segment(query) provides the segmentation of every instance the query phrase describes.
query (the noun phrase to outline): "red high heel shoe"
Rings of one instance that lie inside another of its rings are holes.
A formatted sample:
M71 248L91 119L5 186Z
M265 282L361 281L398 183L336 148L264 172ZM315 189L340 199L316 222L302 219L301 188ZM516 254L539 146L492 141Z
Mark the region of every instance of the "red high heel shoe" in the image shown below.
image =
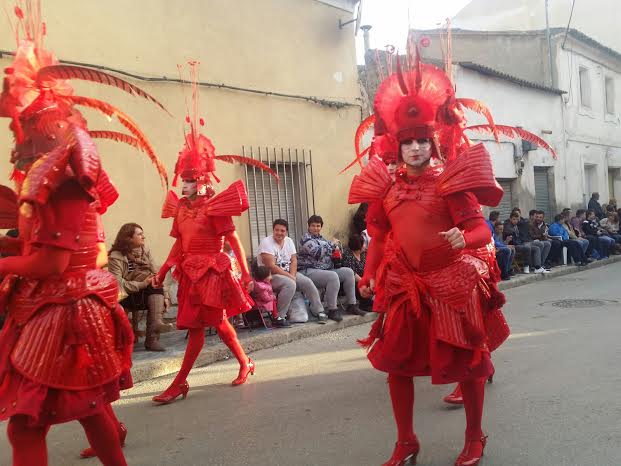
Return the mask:
M127 428L123 423L119 423L119 438L121 445L121 447L125 447L125 442L128 432ZM92 447L88 447L80 453L80 457L84 459L89 458L96 457L96 453Z
M174 402L180 395L184 399L186 399L189 390L189 386L186 380L181 384L171 386L165 391L161 394L153 397L152 399L155 403L164 404L168 404Z
M477 466L483 455L484 449L486 445L487 437L488 436L484 436L477 440L466 440L464 448L458 457L455 463L455 466ZM479 445L480 443L480 454L479 451Z
M443 398L443 400L445 403L457 405L463 405L464 403L460 384L458 384L452 393L451 393Z
M240 368L239 374L236 379L232 381L232 385L235 386L241 385L246 382L249 375L254 375L256 367L256 365L252 359L248 358L248 363L244 366Z
M420 445L416 437L413 441L400 441L396 442L394 451L390 459L381 466L401 466L416 465L416 459L420 449Z

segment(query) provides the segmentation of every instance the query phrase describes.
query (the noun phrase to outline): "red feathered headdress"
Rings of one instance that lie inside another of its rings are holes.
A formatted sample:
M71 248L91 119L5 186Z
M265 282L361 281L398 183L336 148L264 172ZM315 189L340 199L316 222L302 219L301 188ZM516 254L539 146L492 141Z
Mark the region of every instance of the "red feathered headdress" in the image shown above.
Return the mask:
M11 128L19 145L24 140L23 123L50 110L57 110L67 115L72 122L85 128L85 121L73 107L79 105L98 110L110 118L117 117L121 124L127 128L132 135L111 131L93 131L90 136L100 137L127 143L145 152L156 166L164 186L168 183L166 171L146 137L135 122L127 115L112 105L96 99L74 95L73 90L68 81L74 79L84 80L117 87L128 93L147 99L166 111L162 104L153 97L138 87L115 76L93 69L80 66L60 64L53 54L45 49L43 41L46 34L46 26L41 17L40 0L18 0L14 10L17 20L13 26L17 44L17 48L13 62L5 71L2 92L0 96L0 117L8 117L12 119ZM16 179L24 174L14 173Z
M442 122L437 119L438 109L449 99L454 95L452 84L445 73L437 67L427 64L422 64L411 70L403 72L398 60L397 71L381 83L376 94L374 105L376 113L384 122L389 133L393 134L399 142L409 139L428 138L433 138L440 129Z
M199 61L188 61L190 74L191 92L191 105L186 101L187 111L186 122L190 126L189 131L185 133L183 147L179 154L175 169L175 175L172 186L176 186L179 177L186 180L196 180L199 185L199 193L204 194L208 191L213 192L213 188L207 189L214 182L220 182L215 173L215 161L221 161L229 163L237 163L251 165L268 172L278 180L277 174L269 167L261 162L250 158L237 155L216 155L215 147L210 139L198 131L198 126L204 126L204 119L199 116L199 94L198 71ZM183 68L178 65L180 75Z

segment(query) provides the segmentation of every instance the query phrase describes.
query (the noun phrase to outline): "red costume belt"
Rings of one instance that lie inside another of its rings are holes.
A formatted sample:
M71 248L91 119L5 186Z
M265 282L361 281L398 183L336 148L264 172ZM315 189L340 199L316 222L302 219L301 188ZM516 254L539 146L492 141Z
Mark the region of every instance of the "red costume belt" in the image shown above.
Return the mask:
M57 277L42 280L21 278L16 280L9 297L9 315L19 325L25 324L37 311L42 306L48 304L59 304L70 303L89 295L96 295L106 307L113 308L117 305L118 291L118 285L113 275L106 271L99 269L85 270L67 272Z
M378 282L388 305L388 312L403 306L418 318L425 307L429 308L434 320L434 327L437 338L455 346L470 349L485 349L485 329L481 307L478 298L478 286L489 278L488 269L485 263L474 257L460 254L443 260L438 257L438 267L434 270L424 272L413 270L402 253L397 253L394 261L388 264Z

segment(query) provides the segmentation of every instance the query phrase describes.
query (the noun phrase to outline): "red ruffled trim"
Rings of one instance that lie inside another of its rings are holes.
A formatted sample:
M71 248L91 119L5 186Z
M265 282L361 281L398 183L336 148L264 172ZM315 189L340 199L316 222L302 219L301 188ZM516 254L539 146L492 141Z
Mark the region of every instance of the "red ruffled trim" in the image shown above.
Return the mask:
M114 380L102 386L87 390L74 391L53 389L31 381L14 370L9 370L0 388L0 422L6 420L15 415L26 415L29 419L29 424L33 426L44 426L63 423L84 418L101 412L107 404L114 402L120 398L120 391L131 388L133 384L131 373L127 370Z

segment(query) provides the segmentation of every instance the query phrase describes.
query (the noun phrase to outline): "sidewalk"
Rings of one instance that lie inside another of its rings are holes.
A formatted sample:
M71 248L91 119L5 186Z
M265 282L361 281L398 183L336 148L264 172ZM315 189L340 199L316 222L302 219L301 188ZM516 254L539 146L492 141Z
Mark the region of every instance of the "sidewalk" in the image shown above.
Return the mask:
M314 321L310 321L305 324L295 324L291 328L270 330L260 329L255 329L251 332L247 330L238 330L239 339L248 353L285 344L297 340L335 331L352 326L371 322L375 319L376 313L370 313L365 316L358 316L346 315L340 324L330 320L326 325L321 325ZM168 350L164 352L148 352L144 350L143 339L136 345L133 355L133 364L132 373L135 383L177 372L181 364L186 344L185 331L174 331L161 336L162 343ZM595 262L586 267L564 266L554 268L551 273L543 275L519 275L508 281L500 283L499 288L505 290L539 281L579 272L583 270L600 267L617 262L621 262L621 256L614 256L609 259ZM195 366L205 366L231 357L230 353L216 335L206 336L205 346L198 358Z

